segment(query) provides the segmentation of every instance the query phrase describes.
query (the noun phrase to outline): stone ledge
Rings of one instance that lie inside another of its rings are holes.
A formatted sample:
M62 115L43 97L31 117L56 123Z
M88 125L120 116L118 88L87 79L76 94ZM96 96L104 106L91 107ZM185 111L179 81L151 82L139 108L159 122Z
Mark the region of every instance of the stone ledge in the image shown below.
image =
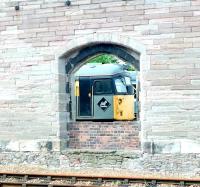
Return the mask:
M56 151L60 151L60 141L59 139L51 140L39 139L35 139L37 140L0 140L0 152L31 152L29 151L36 152L43 152Z
M80 154L84 153L95 154L109 154L124 155L130 156L132 154L141 154L143 153L139 150L135 150L131 151L131 150L126 151L125 149L125 151L123 150L119 151L121 150L98 150L82 149L68 149L64 151L61 151L61 154Z
M176 139L172 140L160 140L148 141L144 141L142 144L142 148L144 153L157 154L172 154L187 153L185 154L194 153L200 153L200 145L198 141L186 139Z
M140 126L141 122L142 121L136 120L138 121L80 121L68 122L67 124L71 125L72 124L76 124L74 125L82 124L80 125L84 124L89 125L89 124L94 125L98 125L102 124L102 125L106 124L107 126L107 124L112 125L119 125L117 124L122 125L135 125Z

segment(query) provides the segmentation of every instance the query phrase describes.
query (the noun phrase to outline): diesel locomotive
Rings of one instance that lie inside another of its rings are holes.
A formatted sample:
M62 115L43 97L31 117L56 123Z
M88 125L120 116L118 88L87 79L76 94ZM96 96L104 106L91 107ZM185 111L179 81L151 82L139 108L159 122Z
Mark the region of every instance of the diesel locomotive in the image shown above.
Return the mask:
M117 64L90 64L90 63L81 67L75 74L75 83L74 88L76 115L76 120L133 120L136 118L138 111L138 99L137 94L138 86L137 73L134 71L129 71L125 70L123 65Z

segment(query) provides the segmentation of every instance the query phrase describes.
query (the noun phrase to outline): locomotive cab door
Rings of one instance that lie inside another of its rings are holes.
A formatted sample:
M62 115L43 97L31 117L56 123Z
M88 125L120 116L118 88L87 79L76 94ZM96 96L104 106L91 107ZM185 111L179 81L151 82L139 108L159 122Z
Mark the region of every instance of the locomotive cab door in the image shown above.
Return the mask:
M78 96L76 100L77 100L77 118L85 119L93 117L92 116L92 90L91 79L87 77L80 77L75 89L76 89L76 96Z

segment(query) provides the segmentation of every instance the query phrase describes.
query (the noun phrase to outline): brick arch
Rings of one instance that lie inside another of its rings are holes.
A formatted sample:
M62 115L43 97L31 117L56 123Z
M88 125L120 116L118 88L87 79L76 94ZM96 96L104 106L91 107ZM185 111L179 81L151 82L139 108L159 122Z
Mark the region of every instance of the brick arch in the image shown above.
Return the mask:
M139 54L133 51L131 52L127 49L125 47L114 44L108 43L100 43L94 44L90 44L82 49L78 50L78 53L77 50L68 57L66 61L66 67L65 65L66 74L70 74L70 72L72 72L77 65L78 67L88 59L98 54L106 53L107 54L112 54L116 56L124 61L133 65L138 70L140 69L139 58Z
M117 33L111 34L113 33L95 33L93 34L87 35L80 37L74 38L73 40L67 41L64 45L60 46L56 53L56 57L59 58L61 58L68 55L73 51L88 45L88 44L93 43L111 43L119 45L127 48L141 54L142 56L142 58L146 56L146 50L144 45L140 42L136 40L132 37L131 36L123 35Z
M135 58L140 61L140 66L136 68L140 69L140 72L146 71L149 67L150 61L146 53L146 47L140 42L136 40L132 37L126 35L122 35L117 33L111 34L113 33L95 33L93 34L87 35L80 37L75 38L72 40L66 42L61 46L58 49L55 54L56 60L52 65L54 67L54 72L55 74L64 75L66 74L66 70L65 72L66 67L65 66L68 60L73 57L76 56L79 51L85 49L90 46L92 46L98 44L109 44L120 50L124 50L127 54L132 56L135 57L135 53L137 57L139 53L139 58ZM72 63L72 68L76 68L73 65ZM132 62L134 66L134 59ZM123 60L127 61L126 59ZM128 62L130 62L129 59Z

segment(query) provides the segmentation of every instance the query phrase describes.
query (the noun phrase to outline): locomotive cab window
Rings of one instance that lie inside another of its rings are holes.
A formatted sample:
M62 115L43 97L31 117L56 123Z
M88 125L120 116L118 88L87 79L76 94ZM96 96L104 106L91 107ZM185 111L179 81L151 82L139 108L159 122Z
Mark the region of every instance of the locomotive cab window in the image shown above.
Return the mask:
M130 86L131 84L131 78L129 77L125 77L125 81L127 86Z
M112 86L112 80L110 79L104 79L100 80L96 80L94 83L93 92L94 90L94 95L105 94L111 94L113 93Z
M126 83L125 85L125 80L122 78L119 78L115 79L116 92L120 94L121 93L122 93L126 94L127 92Z

